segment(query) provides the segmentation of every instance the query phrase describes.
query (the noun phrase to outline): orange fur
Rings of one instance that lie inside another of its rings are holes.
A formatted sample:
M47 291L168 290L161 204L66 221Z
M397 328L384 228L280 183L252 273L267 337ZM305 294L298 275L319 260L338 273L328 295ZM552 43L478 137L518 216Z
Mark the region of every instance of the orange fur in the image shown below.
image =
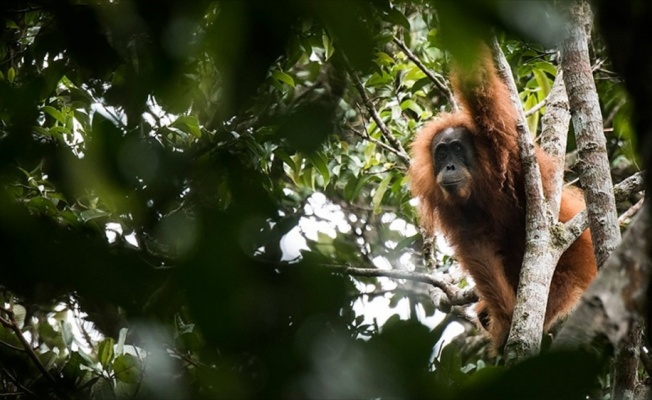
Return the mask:
M454 90L463 107L461 111L441 114L422 128L412 144L412 160L409 174L411 178L411 191L420 201L420 213L422 225L429 232L439 229L453 248L460 263L473 277L481 301L477 310L490 316L487 328L496 349L502 348L509 332L515 301L515 295L525 248L525 202L523 169L518 149L517 118L506 87L498 77L488 49L483 49L479 62L472 68L457 72L452 79ZM560 317L568 314L593 279L597 271L589 232L585 231L563 255L556 268L551 285L544 328L548 329ZM471 133L476 161L472 171L471 196L464 203L451 196L447 196L436 180L431 150L432 139L445 128L462 126ZM565 188L562 194L559 221L566 222L585 207L581 192L573 188ZM537 147L536 152L542 175L542 182L547 196L551 191L549 179L554 167L547 155Z

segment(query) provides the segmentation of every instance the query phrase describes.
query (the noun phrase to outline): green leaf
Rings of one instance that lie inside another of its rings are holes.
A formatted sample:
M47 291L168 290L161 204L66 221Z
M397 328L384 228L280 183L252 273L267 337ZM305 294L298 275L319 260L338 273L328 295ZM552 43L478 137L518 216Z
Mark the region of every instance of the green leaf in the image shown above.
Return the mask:
M304 36L302 36L299 38L303 51L307 54L311 54L313 49L309 39Z
M16 336L14 332L6 328L2 325L0 323L0 341L1 341L15 347L20 348L22 345L20 341Z
M143 396L137 396L138 391L140 387L138 384L125 383L121 381L117 381L113 390L114 395L116 399L133 399L138 398Z
M33 126L32 128L35 132L36 133L43 136L53 136L51 132L47 129L45 129L39 126Z
M387 19L391 22L398 25L401 25L405 30L410 31L410 24L407 18L401 12L394 8L393 8L388 11Z
M335 256L335 249L333 243L335 240L325 233L321 232L318 232L317 242L315 242L315 246L318 251L325 256L330 257Z
M376 62L383 65L389 66L393 64L394 62L393 58L384 52L379 52L375 54L377 57Z
M531 134L536 136L539 123L540 113L536 112L527 118L528 126ZM537 99L535 95L531 93L528 97L525 103L525 109L529 109L537 105Z
M86 130L89 126L90 128L90 118L88 114L85 110L73 110L73 113L76 120L81 124L83 129Z
M53 203L51 199L43 197L33 197L27 202L28 206L42 213L52 215L56 213L57 211L56 207Z
M122 355L124 351L124 346L126 339L128 331L128 329L126 328L121 328L119 332L119 336L117 344L116 352L118 355Z
M86 364L83 358L78 352L74 351L71 354L62 371L62 372L65 377L74 381L79 378L80 378L87 372L81 370L81 366Z
M314 169L311 167L307 167L300 173L299 180L298 180L300 184L304 186L309 188L314 191L314 186L315 178Z
M422 115L421 114L423 111L421 107L413 100L409 99L408 99L404 101L403 101L400 106L402 110L409 109L413 111L418 115Z
M440 363L440 367L438 370L447 381L453 382L462 375L461 368L462 370L462 362L461 355L458 348L454 344L450 344L445 346L441 353L439 361Z
M11 83L13 83L16 74L14 68L12 67L8 69L7 74L7 80Z
M26 308L21 305L17 304L14 304L12 308L12 309L17 326L22 329L24 325L25 320L27 311L26 312Z
M137 358L129 354L124 354L115 358L113 365L113 369L118 380L128 383L137 383L141 381L142 371L142 366Z
M405 71L405 74L403 78L404 82L408 83L409 82L415 82L425 78L429 83L431 82L424 72L417 66L413 64L410 64ZM410 90L412 93L416 90L414 86Z
M540 61L542 62L537 62L533 64L533 69L537 69L546 72L552 76L556 76L557 74L557 68L551 63L547 61Z
M400 255L403 250L407 247L409 247L413 245L419 238L421 234L416 234L418 235L409 236L402 239L396 246L392 251L393 252Z
M344 189L344 196L347 201L353 201L359 196L360 192L369 179L369 175L361 175L357 177L351 177L348 181Z
M381 204L382 200L392 178L392 174L387 174L381 182L377 188L372 200L374 211L373 209L374 214L379 214L381 211Z
M202 135L201 131L197 117L184 115L177 118L171 125L171 126L181 130L190 134L199 139Z
M65 124L66 120L65 116L58 110L56 108L49 106L44 106L43 109L44 112L50 115L61 124Z
M116 398L111 383L108 379L104 378L100 378L92 385L91 390L91 399L112 399Z
M61 134L61 135L65 134L69 134L71 133L70 129L67 128L63 126L57 126L50 128L49 132L51 134L49 135L57 136L53 134Z
M472 371L476 369L476 365L471 363L470 363L461 368L461 372L467 374Z
M110 215L110 213L106 211L97 209L90 209L88 210L82 211L79 215L83 222L87 222L93 219L104 217Z
M301 43L296 35L293 35L289 40L286 55L287 53L287 59L283 62L284 68L290 68L296 64L300 60L303 55L303 51L301 47Z
M327 60L332 56L333 52L332 42L331 42L330 38L326 35L322 35L322 44L324 48L325 52L325 59Z
M178 340L180 341L183 348L188 351L198 352L203 349L205 345L197 332L188 332L180 334Z
M532 72L536 80L538 86L542 91L544 96L547 96L550 92L552 84L551 80L548 77L542 70L534 68Z
M72 325L68 322L64 320L60 321L61 332L61 336L64 343L67 348L70 348L74 338L74 335L72 331Z
M49 370L54 366L57 359L58 359L58 354L53 351L46 351L46 352L39 354L38 353L38 357L41 362L47 370Z
M297 168L297 165L287 153L279 149L275 151L274 155L277 157L290 167L291 171L295 172Z
M98 360L102 366L106 369L110 366L113 360L114 356L114 341L112 337L107 337L99 344L98 349Z
M310 155L307 157L313 165L320 173L323 178L324 182L324 187L326 187L330 181L330 172L328 168L327 161L324 155L319 153Z
M281 71L277 70L276 70L272 72L272 76L273 78L294 88L295 87L295 83L292 77L289 75Z

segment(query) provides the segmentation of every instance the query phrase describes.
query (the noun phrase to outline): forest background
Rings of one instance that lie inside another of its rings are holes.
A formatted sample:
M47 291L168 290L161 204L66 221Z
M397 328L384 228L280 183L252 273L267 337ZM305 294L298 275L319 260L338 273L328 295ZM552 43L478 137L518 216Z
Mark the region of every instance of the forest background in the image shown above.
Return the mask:
M486 339L475 327L468 309L475 300L470 282L450 255L440 253L439 243L420 231L406 176L411 138L422 124L453 105L448 81L452 51L463 56L467 44L491 33L508 59L533 139L542 132L560 65L560 45L581 21L573 18L586 4L539 1L195 1L20 1L0 4L3 29L0 36L0 226L0 392L21 398L46 396L96 398L357 398L361 397L506 398L627 398L644 391L651 367L642 333L648 280L647 221L642 218L636 236L600 249L614 256L605 263L593 300L624 299L628 306L601 319L588 317L592 333L555 352L554 340L546 336L542 354L510 366L486 353ZM604 147L612 182L635 183L616 192L620 228L625 231L641 207L642 174L650 149L648 135L652 94L652 50L646 41L652 28L652 6L633 0L613 5L606 1L593 4L597 22L582 25L601 116ZM575 181L586 171L573 123L567 125L566 181ZM382 323L365 318L362 308L382 298L393 316ZM454 340L440 341L453 321L464 329Z

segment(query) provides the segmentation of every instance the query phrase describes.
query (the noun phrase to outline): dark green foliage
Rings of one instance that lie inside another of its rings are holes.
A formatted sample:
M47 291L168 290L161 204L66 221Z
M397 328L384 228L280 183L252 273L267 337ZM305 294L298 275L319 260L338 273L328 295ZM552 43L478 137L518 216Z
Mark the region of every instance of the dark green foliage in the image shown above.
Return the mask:
M486 399L490 398L513 399L585 399L588 394L593 395L600 392L600 387L597 376L602 373L606 365L605 360L600 360L591 355L580 352L561 352L557 353L546 353L534 359L528 360L510 369L494 368L486 368L473 375L468 381L466 387L459 392L459 398L470 399Z
M403 282L389 296L382 280L344 275L335 268L423 265L415 218L405 178L407 164L396 147L392 152L376 121L370 118L349 75L358 75L379 117L405 149L419 125L448 106L445 96L423 72L391 43L394 36L404 41L430 70L446 75L449 59L439 34L441 17L470 36L472 27L506 26L489 2L475 10L468 24L458 19L460 8L446 1L442 16L423 1L155 1L23 1L1 3L0 71L0 315L6 323L0 326L0 391L25 397L128 398L473 398L510 397L531 398L588 393L600 371L574 354L547 356L511 370L488 366L475 355L466 355L453 343L432 354L452 318L431 330L416 319L417 308L430 317L436 312L422 285ZM520 41L504 40L528 105L543 100L554 73L549 55ZM358 299L389 298L391 307L409 302L410 318L391 317L384 325L368 321L354 307ZM630 135L623 104L615 99L604 106L617 114L614 123L620 133L617 152L628 161L633 153L620 147ZM19 325L51 379L28 356L9 319L12 314L23 319ZM306 244L292 250L291 239L318 227L302 236ZM625 96L611 81L604 90ZM453 263L446 257L438 270L445 271ZM80 330L74 323L93 322ZM537 130L538 113L530 122ZM337 217L322 216L325 209Z

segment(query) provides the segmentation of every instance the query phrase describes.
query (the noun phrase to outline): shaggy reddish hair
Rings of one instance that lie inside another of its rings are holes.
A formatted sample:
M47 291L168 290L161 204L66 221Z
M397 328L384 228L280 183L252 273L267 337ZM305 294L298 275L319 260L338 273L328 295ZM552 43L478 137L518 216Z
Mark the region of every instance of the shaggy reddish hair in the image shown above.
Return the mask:
M520 270L525 250L525 209L524 174L518 148L517 117L506 87L497 74L488 48L482 48L478 63L466 70L457 65L452 79L453 89L462 106L460 111L440 114L418 132L411 147L412 159L409 174L411 178L411 191L420 201L419 213L422 225L427 232L441 231L454 250L458 261L471 275L476 283L476 290L481 300L477 307L478 315L489 333L496 349L502 349L510 328ZM545 320L546 330L560 317L568 314L595 276L597 269L589 233L587 229L562 256L556 268L551 285ZM432 140L441 132L448 127L464 127L472 137L475 162L470 172L472 176L469 198L462 202L456 197L447 195L437 183L431 149ZM585 207L582 193L574 188L563 188L559 220L565 223ZM552 191L549 178L554 171L554 165L548 156L537 147L536 152L546 197Z

